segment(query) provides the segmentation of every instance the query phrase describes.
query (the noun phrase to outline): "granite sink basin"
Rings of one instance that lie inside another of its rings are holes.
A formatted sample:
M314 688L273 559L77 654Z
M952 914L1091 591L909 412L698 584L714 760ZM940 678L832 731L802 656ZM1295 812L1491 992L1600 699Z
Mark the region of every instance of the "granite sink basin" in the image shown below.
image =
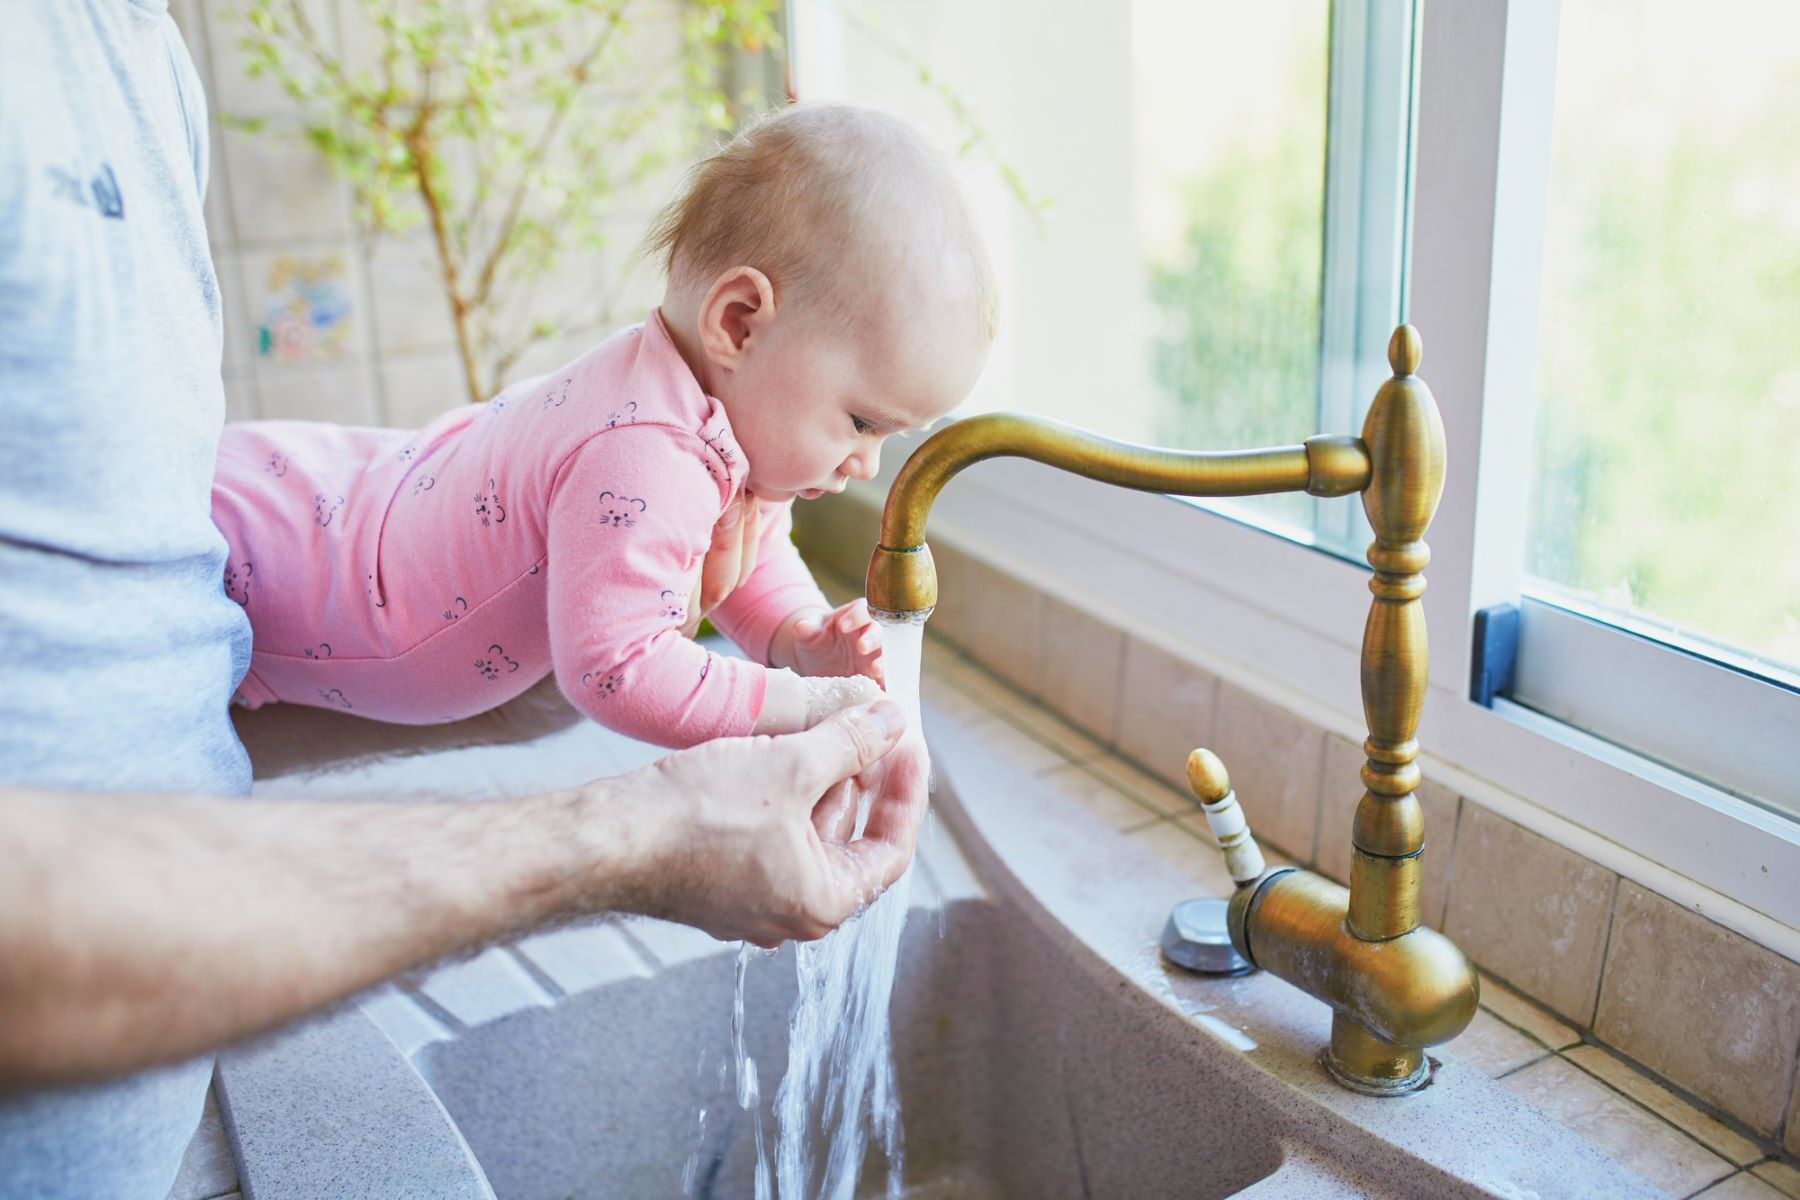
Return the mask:
M936 774L933 823L921 844L894 1003L894 1038L905 1125L909 1197L1254 1197L1657 1196L1654 1188L1446 1053L1430 1087L1403 1099L1371 1099L1335 1087L1315 1059L1330 1023L1326 1008L1267 975L1212 981L1182 974L1159 959L1156 938L1171 903L1230 880L1177 873L1080 807L1058 802L1047 768L1011 744L1021 736L926 708ZM384 987L328 1018L222 1058L216 1086L244 1194L262 1200L323 1195L539 1200L680 1196L691 1157L693 1195L751 1197L755 1124L718 1085L728 1052L737 950L677 925L610 919L537 935ZM526 790L629 768L657 753L588 726L539 745L443 766L444 778ZM745 1040L768 1098L782 1075L794 973L789 953L749 964ZM862 1194L880 1195L886 1164L871 1150ZM392 783L350 776L329 788L351 792Z

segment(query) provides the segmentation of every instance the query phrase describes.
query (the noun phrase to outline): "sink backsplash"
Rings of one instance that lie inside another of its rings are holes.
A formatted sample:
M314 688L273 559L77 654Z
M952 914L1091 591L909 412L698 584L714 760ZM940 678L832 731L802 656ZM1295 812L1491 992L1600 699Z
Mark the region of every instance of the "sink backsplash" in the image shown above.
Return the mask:
M1419 796L1427 818L1422 901L1426 923L1447 933L1484 970L1578 1028L1583 1039L1609 1048L1680 1090L1777 1154L1800 1155L1800 965L1428 778ZM942 588L929 628L1012 687L1176 788L1185 789L1182 771L1187 751L1206 744L1224 758L1259 840L1341 882L1347 882L1352 814L1359 799L1360 746L1181 656L1054 597L935 536L930 541ZM816 570L859 583L876 536L878 511L848 495L796 509L796 540Z

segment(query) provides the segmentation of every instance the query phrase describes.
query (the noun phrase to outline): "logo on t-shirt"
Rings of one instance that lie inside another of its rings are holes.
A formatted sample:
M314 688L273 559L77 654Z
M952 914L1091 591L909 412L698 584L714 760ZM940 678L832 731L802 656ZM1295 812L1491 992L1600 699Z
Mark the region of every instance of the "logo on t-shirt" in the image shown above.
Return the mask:
M103 218L124 219L124 208L122 194L112 167L103 161L91 178L83 180L84 173L79 168L69 169L53 166L48 168L54 194L59 198L83 207L93 207Z

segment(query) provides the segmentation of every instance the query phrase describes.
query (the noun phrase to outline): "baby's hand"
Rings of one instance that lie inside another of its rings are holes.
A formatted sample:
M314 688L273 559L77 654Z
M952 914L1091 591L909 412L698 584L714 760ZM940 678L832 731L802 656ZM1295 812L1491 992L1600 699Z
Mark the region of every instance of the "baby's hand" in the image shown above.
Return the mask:
M882 659L882 634L872 617L865 599L860 598L823 615L803 618L794 625L794 663L797 673L812 677L864 675L885 687Z

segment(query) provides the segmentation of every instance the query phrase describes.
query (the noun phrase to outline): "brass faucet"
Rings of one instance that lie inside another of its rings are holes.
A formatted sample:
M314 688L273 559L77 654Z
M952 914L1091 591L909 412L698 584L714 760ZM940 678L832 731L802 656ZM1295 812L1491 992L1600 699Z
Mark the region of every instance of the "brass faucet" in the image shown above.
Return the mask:
M1429 1075L1424 1048L1456 1037L1474 1017L1478 979L1466 956L1449 939L1420 925L1419 896L1423 830L1415 736L1427 683L1427 643L1421 598L1429 552L1422 538L1441 497L1446 453L1441 417L1428 387L1415 375L1423 350L1417 330L1404 324L1391 336L1387 354L1395 376L1379 388L1359 436L1317 436L1295 446L1220 453L1159 449L1118 442L1037 417L1005 413L971 417L933 435L908 460L890 489L865 584L869 605L885 615L923 619L937 603L937 577L924 536L931 503L949 478L974 463L996 456L1019 456L1117 486L1186 496L1237 496L1297 491L1323 497L1360 493L1375 539L1369 550L1371 605L1361 650L1361 686L1368 728L1349 889L1296 868L1264 869L1238 814L1222 764L1202 750L1190 759L1189 780L1208 812L1233 814L1228 860L1239 885L1229 907L1230 938L1243 957L1331 1005L1335 1018L1323 1063L1340 1084L1365 1093L1390 1096L1419 1088Z

